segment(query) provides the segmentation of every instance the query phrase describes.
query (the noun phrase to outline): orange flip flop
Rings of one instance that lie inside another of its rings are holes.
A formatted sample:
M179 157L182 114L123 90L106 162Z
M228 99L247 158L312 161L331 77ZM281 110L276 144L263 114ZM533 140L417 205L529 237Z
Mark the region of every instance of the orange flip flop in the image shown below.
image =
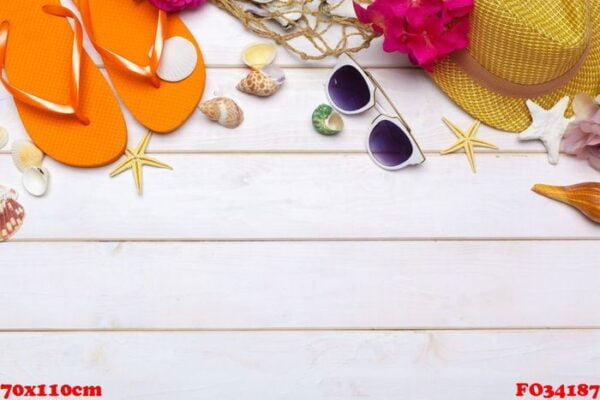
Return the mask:
M127 142L127 128L117 100L105 78L82 48L83 36L83 27L71 11L61 6L59 0L27 0L27 2L1 0L0 5L0 81L13 96L22 121L33 142L51 158L68 165L80 167L97 167L111 163L123 155ZM71 28L68 19L75 20L75 29Z
M201 99L205 84L205 68L201 51L194 37L178 16L161 11L145 0L75 0L80 12L90 40L104 60L105 66L115 87L123 102L137 120L153 132L167 133L176 129L187 120ZM163 53L165 41L176 36L182 37L192 43L197 52L197 63L191 75L177 82L168 82L160 79L157 73Z

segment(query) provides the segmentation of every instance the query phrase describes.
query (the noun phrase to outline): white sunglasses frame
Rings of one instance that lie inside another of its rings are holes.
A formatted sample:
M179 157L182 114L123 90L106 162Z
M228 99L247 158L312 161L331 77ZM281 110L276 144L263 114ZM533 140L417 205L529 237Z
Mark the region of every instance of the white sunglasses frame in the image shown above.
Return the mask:
M399 112L387 94L381 86L370 73L362 68L351 55L345 53L340 56L337 63L330 73L325 86L325 90L328 101L338 112L348 115L355 115L365 112L370 109L375 108L379 114L371 124L369 134L366 141L366 148L370 157L375 164L381 168L390 171L400 170L408 166L418 165L424 163L426 158L420 147L412 135L411 129ZM388 166L383 164L376 158L371 149L369 143L372 135L377 124L386 120L398 126L407 136L413 148L412 154L406 161L394 166ZM356 69L362 76L369 89L370 95L369 101L365 106L360 109L352 111L344 110L337 106L331 97L328 89L329 83L336 72L344 66L350 66ZM395 112L395 116L388 113L377 103L375 94L379 90Z
M390 171L394 171L402 169L406 167L419 165L425 162L426 158L410 132L406 132L396 118L380 113L380 115L374 119L371 125L369 134L366 140L366 148L372 161L381 168ZM412 148L412 153L408 159L398 165L390 166L381 163L372 152L370 144L370 140L376 126L383 121L388 121L396 125L405 133L411 144Z

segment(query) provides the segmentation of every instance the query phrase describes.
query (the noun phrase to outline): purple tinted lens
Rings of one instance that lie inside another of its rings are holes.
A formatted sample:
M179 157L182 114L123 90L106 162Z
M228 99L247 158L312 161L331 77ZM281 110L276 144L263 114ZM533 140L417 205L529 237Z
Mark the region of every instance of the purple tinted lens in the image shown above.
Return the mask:
M335 71L328 84L328 91L330 99L339 110L351 112L359 110L366 106L371 101L371 92L367 83L363 75L354 67L349 65L345 65Z
M369 139L369 147L371 152L376 160L383 165L389 167L395 167L407 161L413 153L413 146L408 136L400 126L388 120L381 120L372 130Z

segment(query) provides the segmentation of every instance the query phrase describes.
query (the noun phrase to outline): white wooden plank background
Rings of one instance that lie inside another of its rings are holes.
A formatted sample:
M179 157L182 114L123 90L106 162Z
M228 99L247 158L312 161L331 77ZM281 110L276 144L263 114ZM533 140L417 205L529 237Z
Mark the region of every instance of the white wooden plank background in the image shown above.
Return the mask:
M277 63L285 68L288 81L276 96L260 100L238 93L233 87L247 72L241 64L240 49L257 39L223 12L208 4L203 10L183 15L202 47L208 67L207 99L218 91L235 98L246 111L246 121L239 129L226 131L197 112L176 134L152 137L149 151L174 166L174 171L145 169L145 196L137 196L129 172L110 180L108 167L95 170L76 170L45 160L52 175L51 190L44 199L20 196L28 214L25 226L11 242L0 245L0 382L25 383L103 384L107 399L351 399L513 398L516 381L539 381L555 384L596 383L600 372L599 266L597 259L600 229L572 209L537 196L528 189L536 182L567 184L600 179L586 164L564 156L557 168L548 164L541 143L520 143L514 135L482 127L480 136L499 145L499 152L482 149L477 156L478 175L472 174L464 155L438 156L454 139L440 120L443 115L467 128L472 119L452 103L418 69L410 68L402 55L382 53L378 43L358 56L386 87L413 128L429 159L424 166L392 174L375 168L364 151L364 141L373 113L346 119L347 129L337 137L322 137L312 131L309 115L325 99L323 85L333 61L303 63L281 50ZM10 97L0 91L0 125L8 127L13 139L27 138ZM20 189L19 176L6 149L0 152L0 183ZM131 145L135 145L145 132L127 113Z
M435 243L425 241L269 242L60 242L54 243L36 242L14 243L3 250L3 257L16 260L21 256L21 263L0 268L0 281L3 287L0 297L0 329L215 329L404 329L441 328L445 329L555 327L600 328L598 281L600 277L597 260L589 255L598 249L599 241L447 241Z
M562 184L592 180L599 174L577 160L564 159L559 168L548 165L544 155L479 155L479 174L473 175L463 154L445 157L432 155L422 167L394 174L375 168L365 154L298 155L294 154L163 154L161 159L173 166L174 171L145 169L145 195L141 198L136 193L130 172L111 179L107 176L111 168L92 170L74 170L49 161L45 164L52 170L52 191L43 199L23 198L30 218L18 237L22 239L214 239L225 240L229 239L402 238L576 238L599 239L600 229L574 210L536 195L530 189L535 182ZM9 155L1 157L8 166L9 182L18 183L18 171L10 166Z
M597 331L513 332L246 332L115 333L109 334L89 333L3 334L0 364L5 380L90 383L103 385L105 398L166 400L177 399L338 399L365 398L383 400L394 398L458 398L503 400L514 398L515 382L530 381L575 383L596 381L599 375L600 336Z

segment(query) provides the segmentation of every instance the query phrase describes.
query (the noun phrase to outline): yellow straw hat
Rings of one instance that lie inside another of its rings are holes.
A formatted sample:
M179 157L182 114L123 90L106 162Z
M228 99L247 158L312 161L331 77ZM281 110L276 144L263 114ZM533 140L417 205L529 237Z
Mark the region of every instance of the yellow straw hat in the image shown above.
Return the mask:
M600 89L600 0L475 0L471 20L470 46L467 50L456 53L439 63L432 72L432 78L440 88L460 106L474 117L489 125L502 130L520 132L526 129L531 123L531 117L524 102L529 98L545 108L551 108L561 97L584 93L595 97ZM567 116L572 114L570 109Z

